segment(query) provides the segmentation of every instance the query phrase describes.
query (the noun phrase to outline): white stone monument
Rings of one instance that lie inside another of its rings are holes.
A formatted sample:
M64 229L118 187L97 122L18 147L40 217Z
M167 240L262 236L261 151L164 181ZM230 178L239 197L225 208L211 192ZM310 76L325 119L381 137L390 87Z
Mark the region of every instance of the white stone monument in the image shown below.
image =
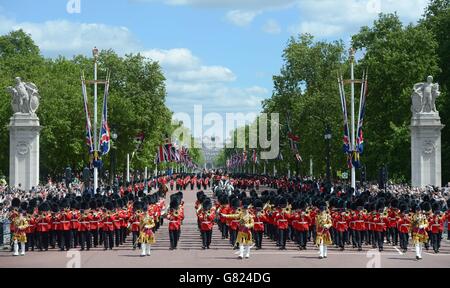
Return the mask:
M25 83L18 76L16 79L16 86L7 88L12 97L12 106L14 114L10 119L10 123L8 127L10 132L10 180L9 182L12 187L19 187L19 183L22 190L29 190L39 184L39 137L41 128L36 112L39 106L39 92L36 86L32 83Z
M440 95L438 83L433 84L433 77L429 76L426 83L419 83L414 86L414 91L412 97L412 110L413 114L410 128L411 132L412 172L412 186L417 187L423 187L430 185L441 187L442 182L441 167L441 131L443 128L440 117L435 105L436 99Z

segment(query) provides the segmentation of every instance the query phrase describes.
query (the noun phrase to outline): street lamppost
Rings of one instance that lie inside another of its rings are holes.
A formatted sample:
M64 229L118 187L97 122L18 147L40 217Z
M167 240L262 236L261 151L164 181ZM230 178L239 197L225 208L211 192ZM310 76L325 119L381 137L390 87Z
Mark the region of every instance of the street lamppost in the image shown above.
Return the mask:
M116 150L117 148L115 144L118 137L117 133L114 131L113 131L111 136L113 141L112 144L111 166L110 172L111 176L110 177L111 187L113 187L116 177Z
M329 125L327 125L326 128L324 137L327 145L327 155L326 159L327 163L326 173L327 183L329 186L331 183L331 154L331 148L330 143L332 138L332 134L331 129Z
M97 94L98 94L97 71L98 63L97 63L99 52L99 51L95 46L92 51L94 59L94 152L95 158L99 157L98 156L99 151L98 146L97 124L97 101L98 103ZM97 165L94 165L94 193L97 193L98 185L98 169ZM97 161L98 159L93 159L95 160L93 161Z

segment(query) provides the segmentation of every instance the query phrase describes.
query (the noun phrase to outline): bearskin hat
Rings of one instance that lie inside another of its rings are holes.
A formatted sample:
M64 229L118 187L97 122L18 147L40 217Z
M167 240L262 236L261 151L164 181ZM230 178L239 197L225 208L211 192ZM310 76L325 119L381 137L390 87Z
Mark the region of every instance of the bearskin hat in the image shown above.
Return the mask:
M234 199L233 197L230 201L230 205L231 207L236 209L239 208L240 204L240 202L238 198L236 196Z
M435 212L440 212L441 210L441 204L438 202L434 202L432 205L432 211Z
M245 198L242 200L242 204L244 209L248 209L252 202L250 198Z
M108 210L110 210L110 211L114 209L114 204L110 201L109 201L105 203L104 207Z
M139 201L137 201L133 203L133 210L135 211L142 210L143 208L143 203Z
M421 207L422 211L427 211L425 212L431 211L431 207L432 208L430 203L428 202L423 202L420 206L420 209Z
M253 206L257 209L262 209L263 207L263 201L262 203L261 199L255 199L253 202Z
M11 207L14 208L20 208L21 202L19 198L14 198L11 203Z
M43 203L39 205L38 210L40 212L46 212L50 211L51 208L49 203L47 202L43 202Z
M210 210L212 208L212 204L211 199L207 198L203 201L202 206L204 210Z

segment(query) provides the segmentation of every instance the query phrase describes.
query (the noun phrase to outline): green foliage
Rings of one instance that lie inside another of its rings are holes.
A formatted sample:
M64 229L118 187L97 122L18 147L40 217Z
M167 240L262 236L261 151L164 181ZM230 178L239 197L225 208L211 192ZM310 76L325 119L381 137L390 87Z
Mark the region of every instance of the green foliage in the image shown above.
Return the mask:
M54 59L46 59L40 55L39 49L34 43L30 36L19 30L0 37L0 88L13 85L14 77L19 76L25 81L34 82L40 90L41 104L38 113L43 129L41 133L41 176L59 174L68 164L75 169L80 169L86 165L88 160L88 152L85 143L85 121L80 76L84 71L86 79L93 79L93 59L82 56L76 56L71 60L61 57ZM150 61L138 54L121 57L110 50L101 52L99 56L99 79L105 79L107 71L111 71L111 81L109 103L109 118L110 128L119 136L114 146L117 150L117 171L123 170L126 164L126 154L135 151L134 138L140 131L145 133L145 141L142 149L133 160L132 166L141 170L145 165L152 168L157 145L164 142L164 137L171 129L171 113L165 105L166 92L164 76L158 63ZM9 158L9 136L7 125L12 114L9 94L1 88L0 96L0 173L8 174ZM98 118L100 123L104 88L100 84L99 93ZM88 87L90 112L93 116L93 87ZM108 170L110 156L103 157Z

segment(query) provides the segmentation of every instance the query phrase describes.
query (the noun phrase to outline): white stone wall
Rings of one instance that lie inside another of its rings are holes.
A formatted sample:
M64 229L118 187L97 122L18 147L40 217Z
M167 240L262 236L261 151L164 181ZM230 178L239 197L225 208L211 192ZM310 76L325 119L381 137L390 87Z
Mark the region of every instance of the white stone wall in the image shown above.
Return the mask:
M412 170L412 185L415 187L424 187L428 185L432 185L440 187L442 183L441 164L441 131L444 126L442 124L438 113L420 113L413 116L410 128L411 130L411 150L412 156L411 160Z
M29 190L39 184L39 138L41 127L38 119L36 115L24 114L17 113L10 120L9 130L10 132L10 185L17 188L20 183L23 190Z

